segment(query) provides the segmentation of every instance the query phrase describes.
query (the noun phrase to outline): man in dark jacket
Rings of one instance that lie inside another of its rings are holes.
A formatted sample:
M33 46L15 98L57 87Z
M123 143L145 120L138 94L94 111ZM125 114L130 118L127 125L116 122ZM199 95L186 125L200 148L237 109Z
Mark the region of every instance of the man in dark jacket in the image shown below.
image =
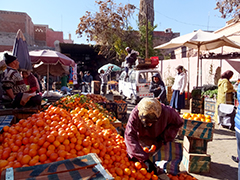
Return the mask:
M154 98L156 98L162 103L166 104L167 102L166 94L166 90L165 85L161 78L159 73L155 73L152 78L152 83L151 81L149 92L150 92L154 94Z

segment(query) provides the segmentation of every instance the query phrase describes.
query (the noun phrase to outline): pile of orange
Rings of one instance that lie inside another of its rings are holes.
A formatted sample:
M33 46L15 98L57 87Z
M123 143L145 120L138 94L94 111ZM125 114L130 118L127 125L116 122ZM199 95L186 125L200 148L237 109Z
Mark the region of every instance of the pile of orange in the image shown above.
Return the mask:
M158 180L157 176L152 173L148 173L139 161L135 163L128 160L124 138L117 133L114 127L108 124L109 121L97 110L91 109L88 110L83 108L74 110L70 113L67 111L58 107L50 106L47 110L34 114L26 119L22 119L18 123L11 126L12 127L6 126L3 129L4 133L0 134L0 171L13 166L14 168L31 166L58 161L88 154L89 153L96 153L102 161L103 167L109 171L114 176L116 180L123 179L133 180L136 179L149 179Z
M198 180L196 178L184 172L180 173L178 175L174 176L170 174L168 174L168 176L170 179L171 180Z
M104 96L97 94L87 94L86 97L90 99L94 102L96 103L103 102L108 102L108 99Z
M209 115L200 114L190 113L184 113L182 117L183 117L183 119L195 120L198 121L207 122L211 122L211 116Z
M115 103L122 104L127 103L123 100L114 100Z
M69 112L76 109L77 108L93 109L97 109L106 117L112 122L116 121L116 117L102 106L97 103L96 104L96 99L100 99L104 100L106 98L99 95L82 95L77 94L70 96L66 96L61 98L57 101L51 104L53 106L65 109L66 110ZM49 107L46 104L42 110L45 110Z

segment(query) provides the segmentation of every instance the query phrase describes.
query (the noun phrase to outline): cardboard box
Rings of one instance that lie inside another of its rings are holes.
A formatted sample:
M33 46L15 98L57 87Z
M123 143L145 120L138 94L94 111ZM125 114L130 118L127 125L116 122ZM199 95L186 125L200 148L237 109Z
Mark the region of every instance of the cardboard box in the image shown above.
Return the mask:
M205 122L192 120L184 119L184 123L182 127L179 132L181 134L184 136L192 137L194 138L207 140L211 141L213 139L214 123L212 122Z
M3 171L1 175L1 179L4 180L10 179L19 180L27 179L46 180L56 179L63 180L68 180L75 179L84 180L91 179L110 180L114 179L109 172L105 170L101 164L100 165L101 161L95 153L91 153L87 155L61 161L54 162L46 164L43 164L35 166L16 168L9 168Z
M183 146L188 153L192 153L205 154L207 153L207 144L209 141L202 139L198 139L190 137L184 136L183 145Z
M210 171L211 157L210 155L204 154L200 154L188 153L184 148L183 150L183 157L182 162L184 166L189 173L199 173L208 172Z

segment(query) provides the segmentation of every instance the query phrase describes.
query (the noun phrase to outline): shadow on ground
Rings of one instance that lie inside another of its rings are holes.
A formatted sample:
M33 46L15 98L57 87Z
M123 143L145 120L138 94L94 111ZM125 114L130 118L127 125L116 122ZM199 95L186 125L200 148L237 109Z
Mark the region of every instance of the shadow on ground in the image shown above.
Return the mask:
M230 166L226 164L221 164L213 162L211 162L210 167L210 172L208 173L202 173L194 174L196 173L191 173L194 177L199 179L200 180L204 177L207 179L208 178L212 178L222 180L234 180L238 179L238 169L234 167ZM201 179L198 178L202 177L201 178Z

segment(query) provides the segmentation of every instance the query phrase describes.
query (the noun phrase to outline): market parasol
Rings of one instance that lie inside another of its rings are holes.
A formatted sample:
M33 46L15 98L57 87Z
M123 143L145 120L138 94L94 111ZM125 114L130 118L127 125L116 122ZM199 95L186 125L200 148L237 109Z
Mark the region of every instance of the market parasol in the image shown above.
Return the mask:
M17 32L16 38L14 42L13 49L13 55L16 56L19 62L19 66L20 70L32 70L31 59L30 61L28 46L25 38L23 32L19 29Z
M42 50L30 51L29 53L31 60L32 64L34 64L33 69L40 75L47 75L47 79L49 79L49 73L52 75L57 76L61 76L64 74L69 74L69 68L70 66L74 68L75 64L74 60L59 52L58 51L48 50L44 49L46 50ZM49 88L49 87L47 87L47 91ZM48 82L47 85L48 86Z
M121 68L119 66L109 63L104 65L98 69L98 73L100 73L101 69L102 70L106 71L109 67L113 66L112 71L114 72L121 71Z
M237 43L231 40L225 36L224 35L220 35L209 32L205 32L201 30L198 30L198 31L187 34L173 39L169 42L158 46L153 49L167 49L174 48L182 46L187 46L185 47L193 48L198 50L197 69L197 81L196 86L198 87L199 67L199 58L200 50L206 50L206 51L214 49L225 46L229 46L231 47L240 49L240 44Z

